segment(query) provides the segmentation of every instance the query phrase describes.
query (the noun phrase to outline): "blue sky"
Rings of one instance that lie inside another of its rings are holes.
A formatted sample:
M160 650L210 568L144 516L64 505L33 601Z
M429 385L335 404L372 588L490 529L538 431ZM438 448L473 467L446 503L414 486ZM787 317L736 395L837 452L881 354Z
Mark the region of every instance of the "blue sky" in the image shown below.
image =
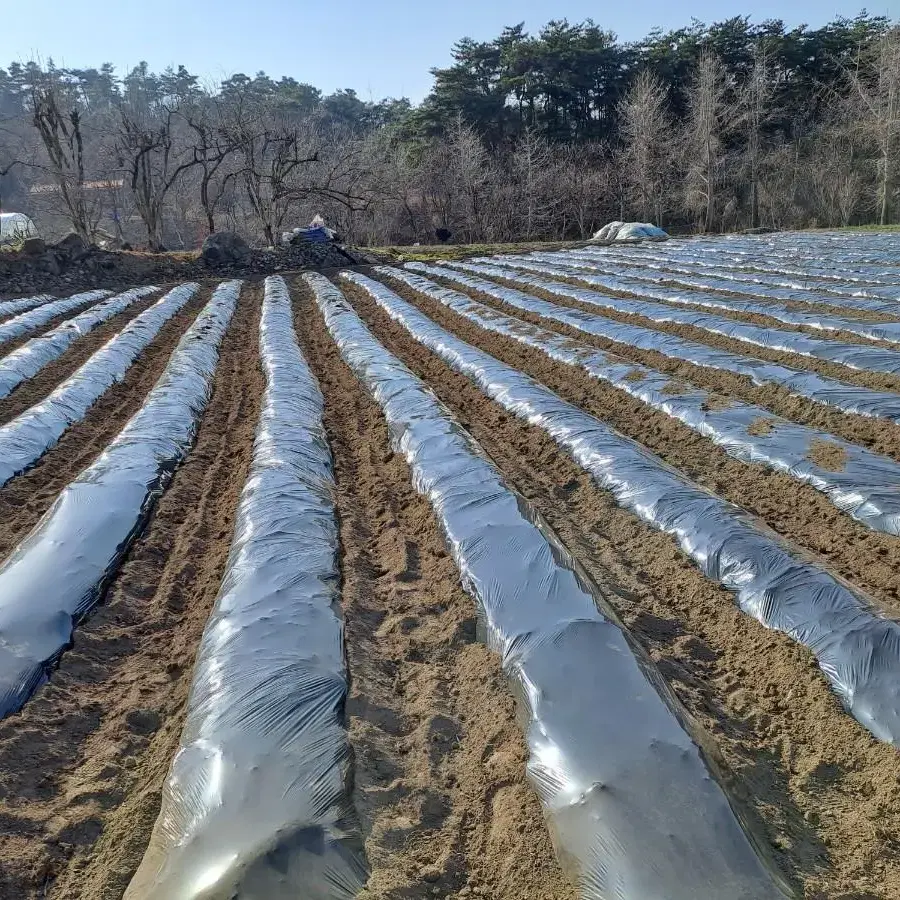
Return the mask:
M448 64L451 45L463 35L485 40L496 36L504 26L522 21L533 31L553 17L581 21L589 17L627 41L643 36L654 26L679 27L694 17L706 22L749 13L755 21L781 17L789 24L819 25L839 15L854 16L859 10L857 3L838 0L694 0L689 4L660 0L603 3L572 0L320 0L314 3L303 0L117 0L52 0L36 3L14 0L4 6L0 28L0 66L35 56L73 67L114 63L120 71L145 58L154 70L181 63L205 79L217 81L239 70L250 75L261 69L273 76L289 75L329 91L352 86L366 99L405 95L419 101L430 89L429 68ZM867 7L870 13L900 18L900 0L878 0Z

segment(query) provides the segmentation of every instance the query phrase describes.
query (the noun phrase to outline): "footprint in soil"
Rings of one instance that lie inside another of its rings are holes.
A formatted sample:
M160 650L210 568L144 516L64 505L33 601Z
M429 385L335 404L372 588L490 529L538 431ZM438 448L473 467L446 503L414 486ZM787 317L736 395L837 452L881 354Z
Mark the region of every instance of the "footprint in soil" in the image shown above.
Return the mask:
M477 639L477 618L473 616L464 619L457 624L452 639L452 643L457 646L475 643Z
M406 827L397 827L386 829L381 836L379 843L387 849L403 849L411 846L411 839L426 832L439 830L443 825L451 811L451 803L448 797L429 791L423 791L415 794L411 799L418 812L418 821Z
M431 718L428 723L429 757L432 767L437 767L442 758L458 746L462 733L462 726L455 720L442 715L438 715Z
M402 582L412 582L420 579L420 551L418 546L414 541L406 540L404 546L404 569L400 573L396 575L396 580Z
M103 831L103 823L98 817L90 816L79 821L70 822L60 829L54 836L58 843L79 846L83 846L93 844L99 838Z
M392 710L381 706L360 695L355 695L348 698L346 704L346 714L350 717L359 718L373 725L382 731L394 737L400 737L408 734L408 729L400 716Z
M662 618L649 613L639 613L632 622L631 629L645 635L654 642L666 645L671 643L682 634L682 627L673 620Z

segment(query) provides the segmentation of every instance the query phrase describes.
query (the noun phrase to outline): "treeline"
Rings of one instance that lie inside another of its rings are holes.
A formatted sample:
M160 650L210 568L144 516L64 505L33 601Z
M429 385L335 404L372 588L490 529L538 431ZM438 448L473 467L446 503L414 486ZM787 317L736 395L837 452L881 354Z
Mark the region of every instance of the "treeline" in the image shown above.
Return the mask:
M418 107L401 98L366 103L350 89L329 95L292 78L237 74L210 90L183 67L153 74L144 63L120 79L109 64L97 69L65 69L32 63L0 69L0 205L30 213L52 230L73 229L91 239L172 247L194 247L213 229L237 230L255 242L275 243L281 231L320 213L352 242L374 244L428 242L439 232L461 242L582 238L610 219L642 219L673 230L721 231L760 226L782 228L900 221L900 27L885 18L864 14L814 28L787 29L780 20L755 24L745 17L651 34L643 41L625 45L594 23L551 22L535 36L515 25L490 42L457 42L451 67L433 70L434 90Z

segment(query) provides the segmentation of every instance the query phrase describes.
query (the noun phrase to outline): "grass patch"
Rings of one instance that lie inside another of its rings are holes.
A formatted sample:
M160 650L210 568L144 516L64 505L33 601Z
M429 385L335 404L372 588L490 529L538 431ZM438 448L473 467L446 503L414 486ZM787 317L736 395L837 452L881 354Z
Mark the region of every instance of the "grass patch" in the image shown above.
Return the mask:
M860 225L836 227L824 229L820 230L844 232L900 232L900 224L884 225L879 225L872 224L868 225Z
M549 251L584 246L585 242L532 242L501 244L433 245L425 245L416 247L406 246L393 246L365 248L369 252L390 257L397 262L429 262L437 260L461 260L477 256L483 256L501 253L523 253L535 251Z

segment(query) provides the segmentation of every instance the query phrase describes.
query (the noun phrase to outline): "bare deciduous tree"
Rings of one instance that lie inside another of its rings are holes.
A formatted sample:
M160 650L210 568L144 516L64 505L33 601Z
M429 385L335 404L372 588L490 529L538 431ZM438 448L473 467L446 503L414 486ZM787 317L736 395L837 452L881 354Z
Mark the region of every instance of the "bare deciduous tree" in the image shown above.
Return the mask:
M74 101L70 102L62 85L52 72L48 72L43 79L32 86L31 97L34 124L40 136L47 162L42 168L51 176L55 190L65 207L73 230L86 242L91 242L99 217L98 205L88 189L87 161L85 149L86 139L82 112Z
M669 180L673 133L668 111L667 91L661 80L645 69L638 76L619 106L620 125L624 147L622 158L625 169L624 173L631 196L638 206L644 221L652 221L662 226L664 200Z
M888 30L879 40L873 50L857 69L849 74L860 108L861 123L878 147L878 175L877 186L878 220L883 225L890 221L891 205L895 189L900 145L900 25Z
M162 249L163 212L166 196L183 172L196 164L195 156L187 154L187 148L175 139L176 107L161 105L155 108L134 104L120 108L120 124L116 146L120 164L125 173L133 195L135 206L145 226L150 250Z
M689 114L684 146L687 156L685 168L685 188L688 207L699 212L702 231L712 230L716 215L717 190L722 173L724 154L722 137L727 117L725 69L720 59L708 50L700 55L694 79L688 95Z

